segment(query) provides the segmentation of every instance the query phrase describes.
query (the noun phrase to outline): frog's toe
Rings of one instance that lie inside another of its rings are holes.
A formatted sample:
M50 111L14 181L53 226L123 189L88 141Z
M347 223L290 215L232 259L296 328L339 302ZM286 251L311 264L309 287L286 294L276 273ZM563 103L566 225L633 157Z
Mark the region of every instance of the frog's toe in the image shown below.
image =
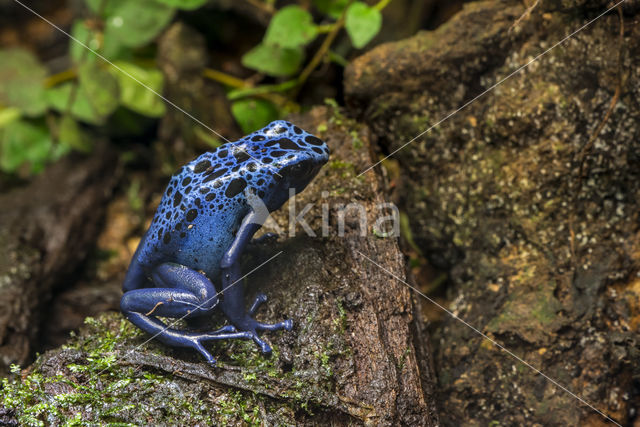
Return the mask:
M200 341L195 341L194 344L194 349L198 351L206 360L209 365L214 366L217 364L216 360L204 347L201 343Z
M256 325L256 330L261 331L273 331L282 330L291 331L293 328L293 322L291 319L287 319L287 320L273 324L269 324L257 322Z
M231 325L225 325L219 329L210 333L210 335L215 335L225 333L233 333L237 332L237 330L235 326Z
M250 316L253 316L260 306L265 303L268 299L268 298L265 294L261 293L256 296L256 297L248 312Z
M262 354L266 356L270 356L272 352L272 350L270 346L263 340L259 338L257 334L254 334L252 338L256 344L259 348Z

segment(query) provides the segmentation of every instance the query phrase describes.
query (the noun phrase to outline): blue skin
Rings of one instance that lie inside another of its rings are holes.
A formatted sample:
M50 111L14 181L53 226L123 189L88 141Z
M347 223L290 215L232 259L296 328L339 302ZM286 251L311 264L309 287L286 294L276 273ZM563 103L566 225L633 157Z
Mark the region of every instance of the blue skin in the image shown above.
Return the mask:
M120 309L132 323L167 345L193 348L200 352L211 365L216 361L204 347L204 343L215 340L236 338L253 339L263 353L270 354L272 348L257 335L260 331L292 330L292 320L271 324L260 323L252 317L260 304L266 301L266 296L260 293L249 310L245 310L243 287L239 260L264 218L252 209L247 197L259 197L270 213L276 210L290 197L290 187L297 193L303 190L329 158L329 149L323 141L286 121L274 121L266 127L235 142L223 145L214 151L205 153L183 167L172 178L164 194L150 227L143 237L133 257L124 282ZM192 332L169 328L155 316L192 319L210 315L218 304L231 325L206 333ZM220 299L216 290L225 292Z

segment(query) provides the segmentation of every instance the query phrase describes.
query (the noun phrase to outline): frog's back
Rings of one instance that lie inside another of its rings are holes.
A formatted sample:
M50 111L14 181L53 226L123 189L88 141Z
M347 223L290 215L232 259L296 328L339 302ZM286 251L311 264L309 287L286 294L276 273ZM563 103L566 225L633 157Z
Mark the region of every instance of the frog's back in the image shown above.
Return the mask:
M246 194L251 193L272 208L276 208L289 197L288 188L282 189L283 194L278 194L277 184L285 173L276 172L303 157L308 160L313 160L313 167L317 169L328 159L328 149L323 142L288 122L278 121L235 142L223 145L214 151L205 153L181 168L171 179L149 228L136 254L137 261L146 271L163 262L176 262L197 270L202 270L212 277L217 276L221 259L230 246L242 220L250 210ZM303 188L307 182L291 182ZM314 174L305 174L303 179L310 180Z

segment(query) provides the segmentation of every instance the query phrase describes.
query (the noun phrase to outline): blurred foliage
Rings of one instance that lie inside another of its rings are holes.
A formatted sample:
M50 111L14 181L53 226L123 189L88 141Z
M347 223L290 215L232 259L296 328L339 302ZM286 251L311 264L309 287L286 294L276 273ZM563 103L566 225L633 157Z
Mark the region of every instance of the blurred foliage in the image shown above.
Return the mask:
M207 5L207 0L85 0L86 16L78 17L71 24L68 56L71 69L51 75L33 54L23 49L0 50L0 146L0 169L5 172L27 174L40 172L45 165L72 150L87 152L92 149L92 136L97 133L108 134L107 124L132 122L141 116L160 118L167 108L160 95L163 90L163 75L155 65L155 40L174 18L178 10L191 11ZM312 71L323 62L333 61L344 67L346 60L330 48L340 30L345 29L354 48L363 48L379 32L382 21L381 11L391 0L382 0L373 5L351 0L301 0L278 9L275 0L246 0L253 5L267 12L271 17L262 41L241 56L241 64L259 74L243 80L216 70L207 70L204 76L225 85L231 105L231 113L244 133L248 133L285 114L295 108L295 98ZM313 43L323 34L322 43Z

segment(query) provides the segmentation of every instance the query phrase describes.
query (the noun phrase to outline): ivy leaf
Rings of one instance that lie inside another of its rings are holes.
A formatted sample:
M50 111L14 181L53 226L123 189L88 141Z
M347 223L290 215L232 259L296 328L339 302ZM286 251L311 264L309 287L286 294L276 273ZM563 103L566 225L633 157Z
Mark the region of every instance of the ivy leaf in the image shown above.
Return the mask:
M85 46L105 57L106 59L113 60L117 58L121 58L128 52L128 48L120 45L118 41L112 37L106 39L97 31L91 30L87 25L85 21L77 20L73 22L71 29L71 34L77 41L71 40L69 45L70 55L74 63L78 64L82 62L95 62L100 58L91 51L85 52L87 49Z
M316 37L318 32L310 13L300 7L295 5L291 5L283 8L275 14L271 20L265 35L264 42L270 45L275 45L286 48L293 48L304 45L312 41Z
M104 34L105 44L108 40L112 39L122 46L133 47L139 47L147 44L155 38L167 25L171 21L176 9L152 0L138 0L134 1L124 0L117 0L106 16L106 25Z
M365 46L380 30L382 22L382 16L380 11L362 2L355 2L349 6L346 12L345 23L345 27L354 47L361 48Z
M97 33L88 28L85 21L80 20L76 20L72 23L71 30L71 36L84 44L93 50L98 51L101 47L101 43ZM83 45L72 39L69 41L69 53L74 63L79 63L84 59L85 62L91 62L96 60L97 56L91 52L83 53L86 49Z
M119 103L119 89L118 82L114 76L108 71L102 68L95 62L83 63L79 68L79 81L81 90L86 94L95 112L100 116L108 116L116 109Z
M0 83L0 104L18 108L27 116L35 116L43 114L46 109L46 99L44 93L44 88L43 81L46 76L46 70L30 52L20 49L11 49L9 50L0 50Z
M120 101L122 105L140 114L151 117L161 117L166 111L164 102L157 94L162 93L163 83L163 75L159 70L150 68L143 68L137 65L123 61L116 61L110 69L111 74L115 77L118 82L120 90Z
M24 120L18 120L10 123L0 131L0 168L6 172L14 172L25 163L29 163L31 172L36 173L41 171L51 156L52 142L48 129L42 121L35 122Z
M198 8L207 3L208 0L155 0L166 5L180 9L189 10L193 10Z
M321 12L326 15L328 15L335 19L337 19L341 16L343 11L348 4L350 0L313 0L315 7Z
M303 59L303 52L301 48L284 48L277 46L261 43L242 56L242 64L246 67L274 76L288 76L293 74L298 70Z
M105 117L98 114L94 109L91 102L82 87L77 87L75 95L70 111L73 117L84 122L95 125L100 125L104 123ZM61 113L66 113L68 108L69 101L72 94L75 83L71 82L67 82L55 87L46 90L46 95L49 107Z
M100 9L103 5L102 15L99 17L103 18L109 15L122 3L127 0L85 0L85 2L88 7L94 14L98 14L100 11Z
M243 99L233 103L231 107L231 112L245 134L247 134L265 126L272 121L278 119L278 110L271 102L261 99Z
M88 135L83 131L78 123L69 115L64 115L60 121L58 132L58 142L61 144L82 152L91 152L92 145Z

